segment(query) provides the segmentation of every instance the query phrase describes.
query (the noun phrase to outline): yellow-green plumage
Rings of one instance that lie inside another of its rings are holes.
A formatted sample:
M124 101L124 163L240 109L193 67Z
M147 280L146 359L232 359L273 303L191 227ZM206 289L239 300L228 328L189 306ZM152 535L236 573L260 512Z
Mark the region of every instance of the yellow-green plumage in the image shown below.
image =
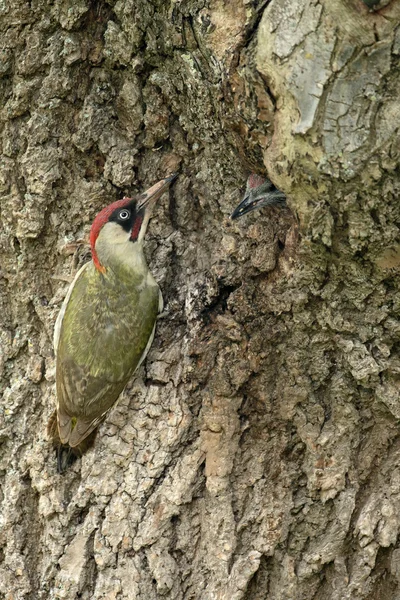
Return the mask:
M68 302L62 322L57 350L57 394L60 438L62 443L77 446L103 419L108 411L114 404L140 362L154 329L159 305L159 287L154 283L146 283L146 273L136 273L123 268L118 275L109 267L104 275L90 262L82 271L76 281ZM72 428L71 418L76 419L76 425Z
M70 461L70 455L80 456L92 445L98 427L117 400L132 375L146 355L153 339L157 315L162 307L162 297L158 286L148 268L143 252L143 240L153 205L176 177L172 176L155 184L135 201L129 198L114 202L102 210L93 222L90 237L92 253L92 261L81 268L74 280L64 302L55 327L54 341L56 367L57 411L49 420L48 432L58 451L58 469L61 473Z

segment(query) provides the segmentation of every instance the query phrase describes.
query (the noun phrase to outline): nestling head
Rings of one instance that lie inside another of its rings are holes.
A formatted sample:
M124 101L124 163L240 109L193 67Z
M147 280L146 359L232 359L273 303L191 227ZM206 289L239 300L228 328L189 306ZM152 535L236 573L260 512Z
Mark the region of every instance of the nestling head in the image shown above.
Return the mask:
M272 182L267 179L256 174L251 174L247 181L245 194L242 200L231 215L231 219L236 219L258 208L269 205L276 206L284 206L286 201L286 197L284 193L276 188Z

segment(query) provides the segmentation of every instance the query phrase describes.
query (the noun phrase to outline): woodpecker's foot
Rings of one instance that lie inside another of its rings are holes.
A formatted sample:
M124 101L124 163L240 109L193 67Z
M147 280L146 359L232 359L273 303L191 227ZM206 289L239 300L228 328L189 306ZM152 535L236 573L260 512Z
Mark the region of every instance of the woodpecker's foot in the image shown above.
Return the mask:
M60 474L64 474L68 467L72 465L76 460L78 456L73 450L73 449L68 446L60 444L56 449L57 465L57 472Z
M67 469L71 465L86 452L89 448L93 446L97 433L97 428L93 431L79 444L75 447L71 447L67 444L63 444L60 439L57 422L57 412L54 410L48 422L47 429L47 433L56 452L57 464L57 472L63 474Z

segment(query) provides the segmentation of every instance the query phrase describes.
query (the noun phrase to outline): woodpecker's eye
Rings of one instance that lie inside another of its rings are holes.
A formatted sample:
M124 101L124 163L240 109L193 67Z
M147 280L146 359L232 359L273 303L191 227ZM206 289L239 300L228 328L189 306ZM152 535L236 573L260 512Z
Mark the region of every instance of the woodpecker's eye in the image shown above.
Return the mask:
M129 219L131 214L129 210L125 209L124 209L120 211L118 216L120 220L126 221L125 220Z

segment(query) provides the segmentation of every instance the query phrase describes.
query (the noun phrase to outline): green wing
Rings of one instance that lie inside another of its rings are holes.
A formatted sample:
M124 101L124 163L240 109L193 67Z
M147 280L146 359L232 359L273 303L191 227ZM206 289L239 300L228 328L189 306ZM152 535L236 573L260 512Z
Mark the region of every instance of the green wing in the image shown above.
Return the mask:
M110 408L114 405L147 349L154 333L159 304L160 291L156 284L145 285L134 277L120 281L111 271L105 275L101 274L91 264L79 274L68 300L60 329L57 351L57 377L58 423L61 441L73 447L78 445L105 417Z

